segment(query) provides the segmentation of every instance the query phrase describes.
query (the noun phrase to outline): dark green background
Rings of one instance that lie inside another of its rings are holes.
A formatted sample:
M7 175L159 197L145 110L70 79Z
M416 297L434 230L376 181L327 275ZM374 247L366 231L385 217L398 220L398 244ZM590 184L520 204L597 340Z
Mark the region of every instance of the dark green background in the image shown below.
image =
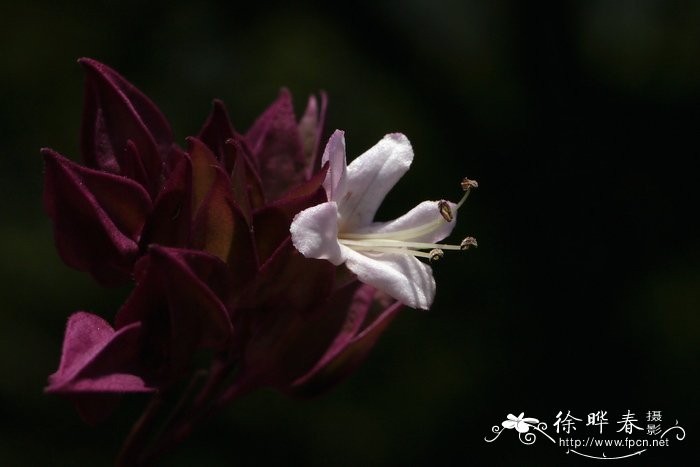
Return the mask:
M163 465L405 465L410 464L541 465L583 462L542 440L526 448L510 432L491 445L483 438L510 413L537 417L551 425L559 409L584 418L589 411L608 410L612 425L629 408L641 418L647 410L663 410L665 427L676 420L689 431L685 441L646 453L633 464L671 465L695 454L700 312L700 230L698 226L698 172L692 168L700 149L700 10L699 2L619 1L558 2L558 7L516 1L378 2L338 6L208 2L51 2L33 1L4 5L0 42L0 253L2 258L0 290L0 465L109 465L144 399L128 397L120 413L95 430L83 425L67 401L41 394L47 375L56 369L66 317L81 308L111 319L129 288L107 291L61 263L54 248L49 221L41 208L42 168L39 147L49 146L77 160L84 76L75 59L87 55L113 66L155 100L172 123L178 142L198 131L215 97L224 99L237 128L244 131L284 85L293 91L299 113L309 93L325 88L330 97L328 129L345 129L350 158L361 153L388 132L400 131L409 136L416 154L413 166L379 212L387 220L425 199L458 198L461 176L476 178L481 184L460 213L454 241L471 234L479 238L479 250L450 256L434 268L439 291L431 312L403 311L363 367L333 393L302 403L271 392L259 392L235 403L165 461Z

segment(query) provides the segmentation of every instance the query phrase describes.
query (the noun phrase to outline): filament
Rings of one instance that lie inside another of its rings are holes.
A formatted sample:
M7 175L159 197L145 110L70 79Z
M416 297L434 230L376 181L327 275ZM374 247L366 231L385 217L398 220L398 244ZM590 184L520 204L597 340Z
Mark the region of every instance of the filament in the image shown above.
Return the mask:
M445 200L436 201L436 210L440 215L434 220L415 227L389 232L370 232L366 233L348 232L339 232L338 239L339 243L357 251L400 254L430 259L432 263L444 256L443 250L459 250L464 251L473 246L476 247L476 240L472 237L465 238L460 245L443 244L413 241L412 240L435 231L445 224L450 222L454 219L451 207ZM478 186L477 182L464 178L461 184L464 191L463 196L455 206L455 212L464 204L472 189Z

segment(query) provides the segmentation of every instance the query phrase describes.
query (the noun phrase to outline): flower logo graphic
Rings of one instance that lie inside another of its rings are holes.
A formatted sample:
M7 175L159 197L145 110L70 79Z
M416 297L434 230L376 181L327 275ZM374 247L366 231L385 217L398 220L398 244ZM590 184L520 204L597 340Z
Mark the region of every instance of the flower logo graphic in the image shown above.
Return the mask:
M492 438L485 437L484 440L489 443L494 441L506 430L515 429L518 433L518 438L520 442L526 445L534 444L537 438L537 434L529 430L536 431L548 438L552 443L557 443L552 437L546 433L547 424L535 418L528 417L524 417L524 412L521 412L517 417L511 413L507 415L506 419L500 425L493 425L490 431L496 435Z
M524 412L521 412L517 418L512 414L507 414L507 420L502 422L502 426L507 429L511 429L515 428L519 433L528 433L530 426L535 427L539 420L534 418L524 418Z

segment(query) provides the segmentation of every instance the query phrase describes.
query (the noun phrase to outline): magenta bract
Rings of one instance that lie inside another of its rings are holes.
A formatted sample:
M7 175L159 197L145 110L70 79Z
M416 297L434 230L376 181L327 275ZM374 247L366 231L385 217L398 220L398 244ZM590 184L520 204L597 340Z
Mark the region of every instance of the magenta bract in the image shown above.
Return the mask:
M186 138L186 152L175 146L169 124L152 101L112 69L91 59L81 59L86 75L82 138L83 167L50 149L42 150L46 165L44 206L53 222L55 242L61 258L72 268L88 272L101 284L110 286L132 281L135 288L110 322L90 313L78 312L69 317L59 369L50 377L46 391L71 398L85 419L95 423L113 409L121 393L157 391L155 397L172 392L195 374L209 374L172 439L180 439L203 412L250 390L265 386L299 397L320 393L350 374L361 362L402 306L395 300L359 281L347 268L323 259L308 259L295 248L289 228L300 213L331 201L326 193L330 164L321 165L319 150L326 111L326 98L311 97L300 120L295 119L290 92L284 89L244 135L236 131L222 102L217 100L197 137ZM210 369L200 368L203 354L209 357Z
M110 173L116 173L130 178L142 184L153 197L157 193L164 180L164 167L173 165L180 151L174 144L170 125L155 104L135 87L112 69L103 64L91 59L84 58L79 60L86 72L81 146L83 158L87 166Z
M77 269L90 272L103 285L115 285L129 278L133 264L139 253L139 241L147 217L151 210L151 199L142 186L126 177L79 166L49 149L43 149L46 167L44 198L44 206L54 224L54 236L60 256L68 265Z
M49 377L49 385L44 391L66 396L73 401L84 420L92 425L102 420L116 408L120 395L127 393L156 391L157 386L154 381L149 380L150 374L142 359L143 342L143 331L140 323L134 323L116 331L102 318L85 312L79 312L72 315L69 319L65 334L61 359L58 370Z

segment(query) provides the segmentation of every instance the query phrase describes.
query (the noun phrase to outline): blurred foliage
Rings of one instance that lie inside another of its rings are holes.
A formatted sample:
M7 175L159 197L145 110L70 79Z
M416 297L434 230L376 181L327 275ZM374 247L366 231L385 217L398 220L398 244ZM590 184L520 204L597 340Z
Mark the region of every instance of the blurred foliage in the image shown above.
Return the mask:
M461 211L456 236L476 235L480 249L448 257L434 268L439 294L430 313L403 312L360 371L329 395L301 403L267 391L249 396L226 410L163 465L263 465L278 462L306 465L424 465L439 459L488 466L529 459L538 465L561 463L563 452L541 447L503 449L482 440L508 412L537 416L551 423L559 410L663 411L689 425L697 412L700 237L696 172L691 169L698 153L697 132L700 116L700 11L697 2L664 2L660 0L560 2L553 6L513 1L391 1L333 7L328 3L145 2L77 1L69 4L34 0L5 4L0 39L3 56L0 73L0 247L2 258L0 349L4 375L0 387L0 464L5 465L109 465L144 400L129 397L120 413L96 429L83 426L68 402L41 394L46 378L57 366L64 324L69 314L81 308L112 318L129 289L104 290L62 264L53 247L50 225L41 207L42 164L38 149L47 145L77 160L83 79L75 59L87 55L113 66L155 100L171 121L179 142L198 131L215 97L225 100L237 128L244 130L284 85L293 91L300 112L307 95L324 88L330 95L329 129L346 129L349 155L358 155L387 132L401 131L410 137L417 155L412 169L391 195L379 215L389 219L424 199L457 198L462 175L478 179L481 186ZM659 463L691 453L689 440L663 451Z

